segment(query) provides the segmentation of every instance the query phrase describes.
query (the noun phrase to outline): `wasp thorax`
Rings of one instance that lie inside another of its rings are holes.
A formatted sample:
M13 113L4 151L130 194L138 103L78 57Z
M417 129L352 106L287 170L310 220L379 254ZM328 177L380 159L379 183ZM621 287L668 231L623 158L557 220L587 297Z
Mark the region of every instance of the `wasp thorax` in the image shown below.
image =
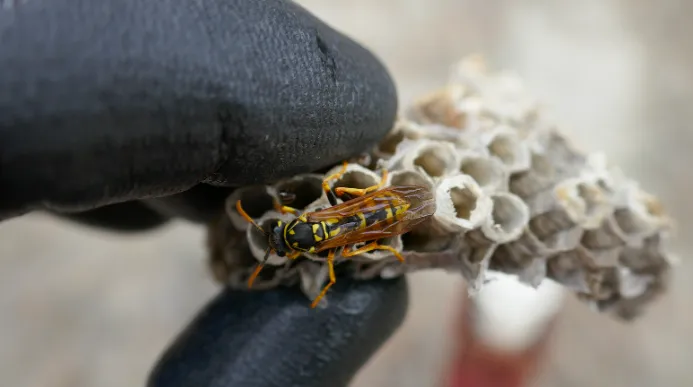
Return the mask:
M308 251L318 243L324 239L324 230L320 223L315 223L295 222L294 224L290 225L285 236L286 243L293 249L303 251Z

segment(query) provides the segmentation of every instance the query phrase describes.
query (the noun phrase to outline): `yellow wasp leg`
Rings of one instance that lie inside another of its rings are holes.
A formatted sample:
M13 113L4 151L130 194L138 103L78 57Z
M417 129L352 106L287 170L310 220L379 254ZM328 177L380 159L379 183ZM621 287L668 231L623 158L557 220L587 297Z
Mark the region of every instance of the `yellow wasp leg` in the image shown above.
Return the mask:
M350 257L354 256L374 250L386 250L392 253L400 262L404 262L404 258L402 256L397 250L390 246L380 245L376 242L373 242L360 248L355 250L349 250L345 249L342 253L342 257Z
M323 188L326 192L330 191L329 181L338 179L342 177L346 172L347 167L348 163L344 160L342 169L338 172L328 176L323 179L323 183L322 184Z
M251 288L255 280L261 271L265 264L264 262L258 264L258 265L254 271L249 278L247 284L248 284L248 288ZM297 258L297 257L301 255L301 251L296 251L294 252L286 255L287 258L292 260Z
M252 288L252 286L255 280L261 271L264 266L264 263L259 263L254 271L249 278L247 283L248 287L248 288Z
M337 199L330 187L329 182L333 180L341 178L346 172L347 167L348 163L344 160L342 169L338 172L328 176L323 180L322 185L323 189L327 195L331 205L337 205Z
M364 189L349 188L343 187L339 187L334 190L337 196L341 196L345 193L355 196L362 196L370 192L376 191L383 187L387 179L388 174L387 170L383 170L382 178L378 184Z
M257 224L254 221L244 210L242 207L241 202L242 201L238 200L235 206L237 211L244 219L250 223L259 230L264 233L264 230Z
M335 250L333 249L329 251L327 259L327 263L329 271L329 276L330 280L328 284L323 288L321 292L314 300L311 305L311 308L315 308L319 302L325 295L328 290L336 281L334 270L334 263Z
M279 212L283 214L290 213L296 215L298 214L299 210L296 209L292 207L281 205L278 201L274 201L274 209Z

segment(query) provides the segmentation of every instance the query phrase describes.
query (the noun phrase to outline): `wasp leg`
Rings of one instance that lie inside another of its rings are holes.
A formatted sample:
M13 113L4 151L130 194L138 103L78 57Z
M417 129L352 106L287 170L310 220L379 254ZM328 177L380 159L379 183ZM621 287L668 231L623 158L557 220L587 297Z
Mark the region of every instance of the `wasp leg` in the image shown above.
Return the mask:
M282 204L275 200L274 205L274 209L279 212L283 214L290 213L296 215L298 214L299 210L296 209L292 207L282 205Z
M350 257L354 256L374 250L386 250L392 253L400 262L404 262L404 259L401 254L397 250L390 246L380 245L376 241L355 250L349 250L345 249L342 253L342 257Z
M337 205L337 198L335 194L331 188L330 189L329 181L341 178L345 174L347 167L348 163L345 161L341 170L338 172L328 176L324 179L322 185L323 189L326 193L329 201L332 206Z
M327 259L327 263L329 271L329 276L330 280L328 284L323 288L321 292L314 300L311 305L311 308L315 308L318 304L320 300L324 297L328 290L336 281L334 270L334 264L335 248L329 251Z
M236 203L236 208L238 213L247 221L263 233L265 233L265 231L247 214L242 207L241 202L239 199Z
M249 289L253 287L252 286L255 280L263 268L264 267L264 263L259 263L254 271L248 279L247 284Z
M337 196L341 196L345 193L349 194L353 196L362 196L370 192L376 191L383 187L387 179L388 174L387 170L383 170L382 177L379 183L376 185L363 189L340 187L336 188L334 191Z
M255 280L263 268L265 264L266 260L259 264L249 278L247 284L248 284L248 288L251 288ZM301 251L296 251L294 252L286 255L286 258L293 260L297 258L301 255Z

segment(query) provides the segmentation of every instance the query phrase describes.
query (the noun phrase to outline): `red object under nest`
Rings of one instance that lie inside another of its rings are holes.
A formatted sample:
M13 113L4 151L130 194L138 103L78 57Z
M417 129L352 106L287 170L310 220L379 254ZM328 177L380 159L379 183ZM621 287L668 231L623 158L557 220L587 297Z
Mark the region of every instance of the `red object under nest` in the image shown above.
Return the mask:
M550 322L540 338L527 349L515 352L506 352L489 346L482 342L475 334L473 324L474 306L470 299L464 303L461 315L458 319L456 333L455 346L445 379L441 385L445 387L528 387L537 375L548 352L551 335L554 329L555 319Z

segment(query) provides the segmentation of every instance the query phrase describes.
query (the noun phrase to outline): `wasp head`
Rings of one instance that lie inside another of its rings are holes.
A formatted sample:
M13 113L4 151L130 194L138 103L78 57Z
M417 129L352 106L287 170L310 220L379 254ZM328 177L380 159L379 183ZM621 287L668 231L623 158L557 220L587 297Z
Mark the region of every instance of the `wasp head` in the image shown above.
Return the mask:
M284 230L287 226L287 223L281 221L281 220L277 220L271 223L270 230L268 237L268 240L270 248L275 251L276 254L281 257L285 256L289 252L289 248L286 244L284 240Z

